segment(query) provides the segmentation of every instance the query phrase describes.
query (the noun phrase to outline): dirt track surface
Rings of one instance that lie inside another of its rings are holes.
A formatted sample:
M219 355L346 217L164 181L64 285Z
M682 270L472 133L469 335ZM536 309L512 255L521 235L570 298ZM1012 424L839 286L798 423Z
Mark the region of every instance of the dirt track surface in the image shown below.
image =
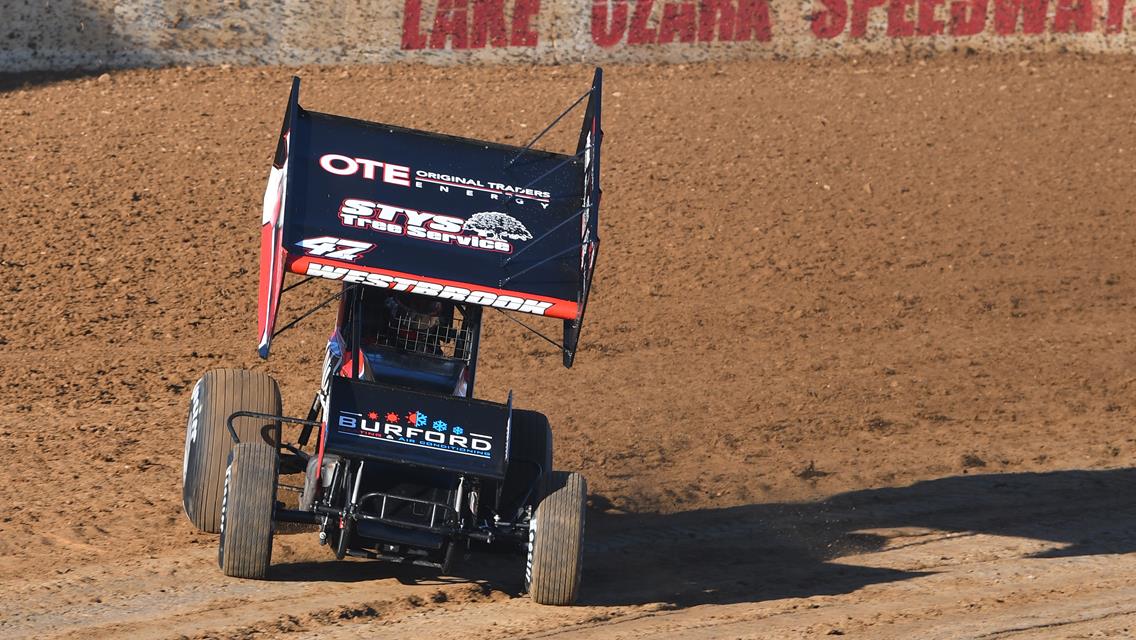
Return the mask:
M583 470L592 489L583 607L550 610L519 596L520 560L474 555L451 577L437 577L374 563L334 562L311 534L278 535L270 582L227 580L215 568L215 537L194 533L180 510L180 469L188 391L201 372L220 365L262 367L282 381L286 412L302 413L314 388L330 318L324 312L278 340L269 363L254 359L258 207L292 69L123 71L104 79L0 81L0 276L4 296L0 311L0 496L0 637L18 637L468 637L977 638L1130 637L1136 635L1135 342L1131 332L1136 276L1135 64L1121 59L947 57L931 62L785 63L608 68L601 264L577 367L560 370L557 355L500 319L488 324L478 395L500 399L512 387L521 405L545 410L555 427L558 467ZM306 108L520 144L587 86L587 69L400 69L304 69ZM329 286L285 298L284 318L326 295ZM568 131L549 146L569 146Z

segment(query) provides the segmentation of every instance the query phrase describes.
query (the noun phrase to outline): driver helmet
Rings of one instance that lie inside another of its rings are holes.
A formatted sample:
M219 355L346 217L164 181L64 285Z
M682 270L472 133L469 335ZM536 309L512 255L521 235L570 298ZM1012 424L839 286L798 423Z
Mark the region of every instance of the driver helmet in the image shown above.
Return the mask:
M436 352L439 338L439 330L442 320L443 306L440 301L410 294L400 293L389 296L385 301L388 320L387 334L393 346L411 351Z

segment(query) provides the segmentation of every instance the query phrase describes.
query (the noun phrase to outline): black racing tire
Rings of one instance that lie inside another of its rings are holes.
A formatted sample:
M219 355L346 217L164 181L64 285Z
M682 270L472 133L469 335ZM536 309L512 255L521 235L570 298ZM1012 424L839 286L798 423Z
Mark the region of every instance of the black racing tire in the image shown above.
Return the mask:
M278 478L278 463L277 452L273 446L260 442L238 444L232 449L226 471L220 518L220 536L217 562L226 576L262 580L266 575L271 562L274 511Z
M548 492L552 476L553 454L553 437L547 417L539 412L527 410L513 410L510 443L509 466L506 475L502 497L506 504L519 503L527 494L528 497L520 507L531 505L535 507Z
M563 606L574 604L578 595L582 572L583 546L587 492L586 480L579 473L555 472L552 476L550 492L540 503L530 523L528 551L526 562L525 586L532 600L540 604Z
M220 511L226 467L232 444L225 420L236 411L249 411L280 415L282 406L278 385L272 377L263 372L234 369L221 369L207 372L196 383L191 396L183 462L183 507L188 518L199 531L213 533L220 532ZM241 442L257 442L273 444L280 427L278 422L246 418L236 418L234 425Z

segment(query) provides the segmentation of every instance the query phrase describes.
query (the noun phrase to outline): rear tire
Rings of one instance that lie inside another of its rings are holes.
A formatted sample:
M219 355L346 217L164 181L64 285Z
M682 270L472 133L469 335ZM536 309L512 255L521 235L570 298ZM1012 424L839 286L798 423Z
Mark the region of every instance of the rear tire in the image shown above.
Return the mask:
M249 411L281 415L280 393L276 381L264 372L233 369L207 371L195 385L191 397L183 463L183 507L190 521L199 531L213 533L220 532L220 513L226 467L232 444L225 421L236 411ZM233 422L241 443L273 443L281 423L249 418L238 418Z
M554 472L550 487L551 491L540 503L530 523L525 585L533 601L540 604L564 606L574 604L577 599L582 571L582 557L587 489L585 479L578 473Z
M221 534L219 543L218 562L225 575L239 578L262 579L266 576L271 560L273 532L273 515L276 499L278 461L275 447L262 443L242 443L235 446L231 452L225 478L220 521Z

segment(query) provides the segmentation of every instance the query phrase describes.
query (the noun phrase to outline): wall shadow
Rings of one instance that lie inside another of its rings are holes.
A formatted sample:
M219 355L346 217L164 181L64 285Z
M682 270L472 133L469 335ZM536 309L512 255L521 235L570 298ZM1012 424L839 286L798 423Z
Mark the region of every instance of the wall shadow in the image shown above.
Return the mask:
M5 5L2 11L4 19L0 31L0 93L8 91L99 74L120 54L131 51L133 44L124 41L113 26L113 8L81 3L36 2ZM53 71L9 71L12 69L57 69Z
M73 71L39 72L5 73L0 73L0 93L4 93L24 89L28 89L38 86L84 78L97 77L103 72L99 70L87 71L77 70Z

